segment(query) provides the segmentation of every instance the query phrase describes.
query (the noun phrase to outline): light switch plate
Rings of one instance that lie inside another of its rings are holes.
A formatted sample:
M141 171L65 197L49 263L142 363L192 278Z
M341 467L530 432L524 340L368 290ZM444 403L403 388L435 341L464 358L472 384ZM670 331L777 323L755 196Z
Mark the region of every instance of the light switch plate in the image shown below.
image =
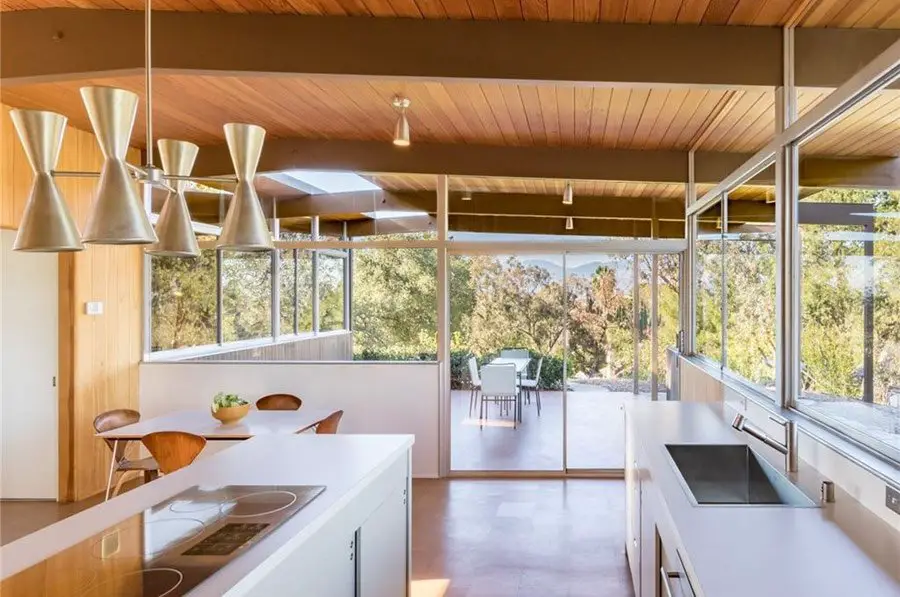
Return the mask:
M891 510L900 515L900 490L897 489L891 486L887 486L886 491L886 506Z
M99 301L86 302L85 309L87 315L103 315L103 303Z

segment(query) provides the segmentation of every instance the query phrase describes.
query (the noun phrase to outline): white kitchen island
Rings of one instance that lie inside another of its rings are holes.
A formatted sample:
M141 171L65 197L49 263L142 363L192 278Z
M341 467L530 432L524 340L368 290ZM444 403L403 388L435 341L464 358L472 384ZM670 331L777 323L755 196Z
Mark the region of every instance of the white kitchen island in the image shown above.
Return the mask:
M325 486L325 491L227 563L189 591L175 590L165 595L218 596L400 597L409 595L410 553L410 458L413 437L401 435L302 435L262 435L201 460L187 467L43 529L0 548L0 591L4 595L147 595L146 562L142 572L139 555L147 562L147 546L161 527L142 524L133 546L129 547L129 532L115 533L115 541L108 540L110 527L136 517L146 521L145 511L192 487L251 486ZM126 587L119 579L124 575L136 580L136 587ZM107 552L133 556L113 558ZM182 517L195 518L199 515L188 513Z

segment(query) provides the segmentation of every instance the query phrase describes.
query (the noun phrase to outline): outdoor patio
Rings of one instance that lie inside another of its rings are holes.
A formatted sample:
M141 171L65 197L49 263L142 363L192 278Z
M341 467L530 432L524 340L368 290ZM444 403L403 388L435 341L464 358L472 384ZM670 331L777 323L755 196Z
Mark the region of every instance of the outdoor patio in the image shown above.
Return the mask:
M514 429L512 413L501 416L499 407L493 404L486 405L487 414L482 428L479 421L477 405L469 416L469 392L465 390L452 391L451 469L459 471L495 470L559 471L563 469L563 392L542 392L542 411L539 417L534 399L523 407L522 422ZM574 385L568 392L568 424L567 469L615 469L624 467L624 403L637 398L631 392L614 392L583 385ZM649 398L641 395L637 399Z

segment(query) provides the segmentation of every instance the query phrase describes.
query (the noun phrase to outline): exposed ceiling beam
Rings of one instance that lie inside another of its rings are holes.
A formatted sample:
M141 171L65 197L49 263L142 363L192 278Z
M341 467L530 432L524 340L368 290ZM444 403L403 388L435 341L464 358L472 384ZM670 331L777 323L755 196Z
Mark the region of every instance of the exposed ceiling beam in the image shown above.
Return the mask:
M254 14L235 14L157 11L154 15L154 66L164 71L236 73L281 73L406 78L530 81L613 82L642 84L776 86L781 78L781 32L777 28L515 21L445 20ZM58 9L6 12L0 24L2 83L9 84L81 74L94 76L139 69L143 66L143 14L139 11Z
M632 220L636 219L649 220L653 217L654 198L581 196L577 197L573 205L563 205L560 196L513 193L471 193L472 200L464 201L460 193L451 193L447 212L454 215L538 216L562 218L566 217ZM408 211L436 212L436 193L428 191L410 192L372 191L356 193L344 193L332 195L314 195L279 201L277 213L281 217L304 217L352 213ZM684 202L679 199L656 199L656 217L661 220L684 221Z
M445 174L453 176L498 176L502 177L595 180L672 183L687 183L687 152L668 150L632 150L571 147L528 147L417 143L407 149L398 149L389 143L378 141L275 139L266 142L259 167L259 172L275 172L299 168L382 173L393 172L413 174ZM900 159L887 157L842 158L811 157L801 160L801 186L835 186L881 188L900 188ZM749 158L750 154L698 152L695 157L695 174L697 184L717 184ZM193 173L199 177L233 173L231 158L225 145L201 147ZM754 184L774 185L774 168L770 168L750 181Z

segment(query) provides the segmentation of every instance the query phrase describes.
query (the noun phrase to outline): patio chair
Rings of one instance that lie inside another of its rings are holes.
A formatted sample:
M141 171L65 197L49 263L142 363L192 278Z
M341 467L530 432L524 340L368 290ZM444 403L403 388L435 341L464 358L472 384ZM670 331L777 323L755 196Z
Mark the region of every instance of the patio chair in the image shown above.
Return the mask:
M519 389L515 364L507 365L488 365L482 368L480 413L479 417L482 429L484 420L486 402L495 402L500 406L501 416L505 410L509 413L509 405L513 404L513 416L514 428L517 428Z
M538 416L540 416L541 410L541 399L539 386L542 364L544 359L542 356L538 362L534 379L525 379L521 381L521 386L529 403L530 403L531 393L534 390Z
M481 381L476 358L473 356L468 359L468 364L470 379L470 398L468 415L472 416L473 407L477 402L478 396L481 390Z
M500 358L509 358L522 359L531 357L527 349L517 348L507 348L500 351Z

